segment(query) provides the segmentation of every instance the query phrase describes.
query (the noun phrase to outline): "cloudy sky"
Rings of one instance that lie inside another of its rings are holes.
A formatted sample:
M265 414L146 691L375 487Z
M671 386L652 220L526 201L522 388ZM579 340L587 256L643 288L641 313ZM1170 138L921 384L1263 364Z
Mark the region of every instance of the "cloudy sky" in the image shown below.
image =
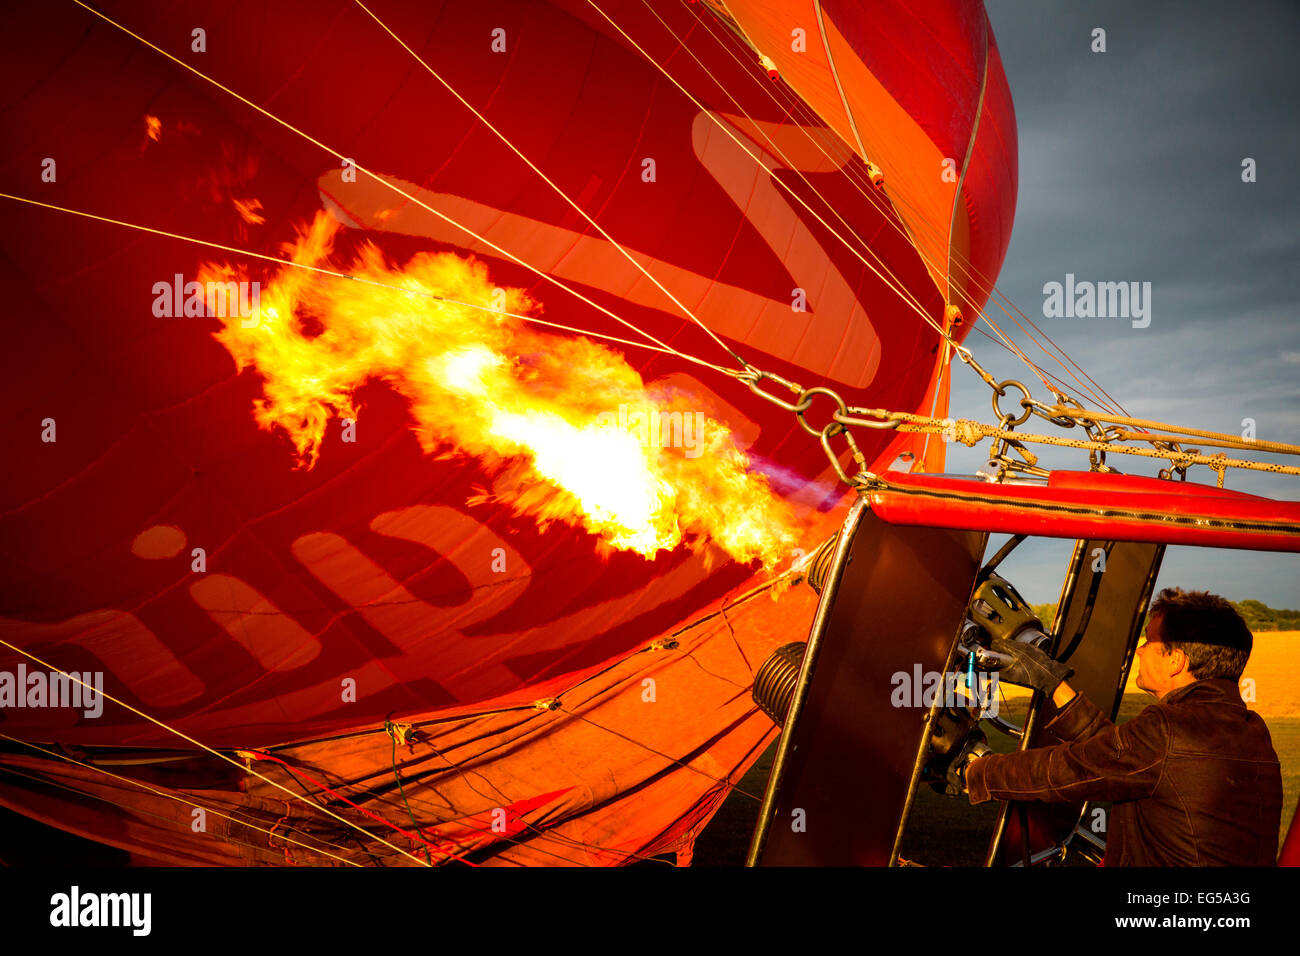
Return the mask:
M1040 2L1036 0L986 0L1016 106L1020 147L1020 188L1013 237L998 287L1134 416L1241 434L1244 419L1254 419L1258 437L1300 443L1300 178L1300 133L1295 122L1300 83L1294 48L1300 37L1300 3L1284 2ZM1207 588L1237 600L1254 597L1274 606L1300 608L1300 555L1187 548L1168 550L1158 585ZM1079 281L1151 282L1150 325L1139 329L1128 319L1044 317L1044 283L1064 281L1069 272ZM1069 544L1024 545L1005 571L1032 602L1057 599ZM991 421L990 392L975 375L956 369L951 414ZM1230 470L1227 488L1300 500L1300 478ZM1040 386L1023 364L977 333L968 340L977 358L999 378L1012 377ZM950 447L948 470L969 472L980 466L986 443L977 450ZM1017 330L1014 339L1039 365L1064 377L1065 372ZM1109 463L1131 474L1153 474L1159 465L1115 455ZM1048 467L1087 467L1082 453L1043 456ZM1242 183L1242 160L1256 160L1257 182ZM1092 53L1092 30L1105 29L1106 53ZM1194 467L1189 478L1213 485L1214 473Z

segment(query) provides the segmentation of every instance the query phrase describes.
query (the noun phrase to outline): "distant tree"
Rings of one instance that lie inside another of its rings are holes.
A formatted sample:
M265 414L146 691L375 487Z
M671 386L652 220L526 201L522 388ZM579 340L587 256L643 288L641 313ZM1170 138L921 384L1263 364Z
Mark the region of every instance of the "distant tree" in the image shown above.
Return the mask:
M1274 609L1255 599L1249 599L1239 602L1231 602L1252 632L1300 630L1300 610L1282 609ZM1051 630L1057 609L1057 602L1031 604L1032 611L1043 623L1045 630Z
M1257 600L1250 599L1233 604L1252 631L1281 631L1300 630L1300 611L1288 609L1274 609Z
M1031 608L1033 612L1042 622L1045 630L1050 631L1052 627L1057 607L1057 602L1050 602L1052 603L1032 604Z

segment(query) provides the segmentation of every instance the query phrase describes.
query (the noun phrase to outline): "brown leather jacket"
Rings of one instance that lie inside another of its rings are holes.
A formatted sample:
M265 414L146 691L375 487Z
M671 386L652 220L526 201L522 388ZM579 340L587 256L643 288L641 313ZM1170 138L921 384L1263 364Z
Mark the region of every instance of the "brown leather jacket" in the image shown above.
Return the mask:
M1245 707L1236 684L1228 679L1209 679L1175 690L1122 725L1114 725L1089 701L1078 694L1044 727L1064 744L975 759L966 772L971 803L981 803L994 798L1053 802L1114 801L1107 832L1106 866L1271 866L1276 862L1282 801L1280 764L1263 720Z

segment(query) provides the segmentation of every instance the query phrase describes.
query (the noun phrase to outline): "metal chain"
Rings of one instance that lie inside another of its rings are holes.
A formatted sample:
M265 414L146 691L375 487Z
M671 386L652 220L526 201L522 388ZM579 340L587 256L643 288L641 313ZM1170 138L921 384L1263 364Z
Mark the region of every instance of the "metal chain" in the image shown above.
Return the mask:
M1205 464L1217 473L1219 487L1223 486L1225 470L1230 466L1300 475L1300 469L1266 463L1202 455L1196 448L1184 448L1177 439L1129 431L1114 422L1137 422L1108 413L1090 412L1076 399L1050 386L1055 406L1036 400L1021 381L1010 379L999 382L975 360L967 347L953 343L956 356L978 374L993 392L992 407L999 424L993 427L966 420L940 419L909 413L849 406L835 390L821 386L806 388L777 374L748 365L734 376L756 395L795 414L801 428L818 439L835 472L846 484L855 485L872 476L866 471L866 459L853 436L852 427L936 434L973 447L985 436L995 439L988 462L993 474L979 473L998 483L1012 472L1045 479L1051 473L1038 465L1038 457L1024 446L1025 441L1087 450L1092 472L1115 472L1106 462L1107 450L1145 457L1168 459L1169 467L1158 472L1161 479L1171 479L1176 474L1185 482L1188 468L1195 464ZM1061 428L1081 427L1087 439L1073 440L1042 435L1019 435L1013 430L1035 416ZM820 428L808 421L807 414L819 394L828 398L836 405L829 421ZM850 478L832 447L831 440L842 436L859 472ZM1002 410L1000 402L1012 388L1021 392L1020 413ZM779 385L794 397L793 403L760 386L765 379ZM1149 443L1155 451L1122 446L1135 439ZM1299 453L1280 443L1259 443L1267 449ZM1192 430L1141 422L1186 434ZM1218 446L1237 447L1226 441L1213 441Z

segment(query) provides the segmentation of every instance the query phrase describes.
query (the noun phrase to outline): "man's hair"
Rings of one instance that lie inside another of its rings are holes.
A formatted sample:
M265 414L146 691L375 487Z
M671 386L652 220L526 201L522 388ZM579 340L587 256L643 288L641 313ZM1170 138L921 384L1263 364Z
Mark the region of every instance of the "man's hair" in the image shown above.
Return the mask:
M1253 637L1242 617L1225 598L1202 591L1186 591L1176 588L1166 588L1159 593L1149 609L1149 618L1160 618L1160 636L1170 648L1182 650L1187 657L1189 672L1197 680L1223 678L1239 682L1253 646Z

